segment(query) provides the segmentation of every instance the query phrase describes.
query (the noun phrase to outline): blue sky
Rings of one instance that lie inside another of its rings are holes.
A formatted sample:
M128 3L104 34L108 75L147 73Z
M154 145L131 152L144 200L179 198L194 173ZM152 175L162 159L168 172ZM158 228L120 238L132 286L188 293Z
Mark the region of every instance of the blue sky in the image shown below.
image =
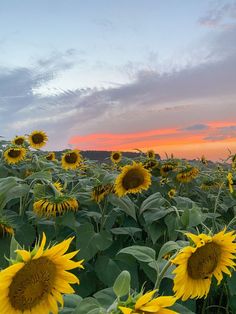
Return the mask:
M214 137L219 139L218 129L214 129L211 122L217 121L222 124L214 124L221 128L225 125L224 137L219 144L224 147L222 142L227 138L230 142L228 146L234 149L233 141L236 134L234 128L236 124L235 87L236 79L233 70L236 63L236 2L225 0L214 1L200 0L123 0L119 1L103 0L76 1L48 0L35 1L31 0L0 1L0 122L2 126L2 135L6 137L27 133L36 128L45 130L51 139L47 149L59 149L71 146L71 138L96 134L131 134L159 129L193 130L196 124L211 125L210 137L204 135L204 139L211 138L211 144L215 147ZM98 145L101 141L101 136L95 138L85 149L101 149L107 145ZM177 145L163 146L162 150L175 150L177 154L183 154L183 150L178 151ZM154 149L158 149L161 140L157 135ZM186 145L186 151L193 149L193 156L198 150ZM183 132L181 140L190 138ZM176 137L169 135L169 143ZM145 144L136 142L144 148Z

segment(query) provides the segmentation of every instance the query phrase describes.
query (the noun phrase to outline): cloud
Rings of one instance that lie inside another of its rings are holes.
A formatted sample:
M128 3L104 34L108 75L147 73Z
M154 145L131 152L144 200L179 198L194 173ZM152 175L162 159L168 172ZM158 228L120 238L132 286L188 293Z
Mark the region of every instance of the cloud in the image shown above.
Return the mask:
M222 28L228 27L232 27L236 25L235 18L236 20L236 4L235 0L230 2L223 5L219 5L215 6L209 10L206 14L199 19L199 23L204 26L209 27L224 27Z
M186 135L186 141L191 141L190 135L198 131L208 131L206 122L222 119L229 120L236 116L236 110L235 106L236 96L235 86L236 82L236 43L232 40L236 35L236 29L228 29L223 31L210 41L209 48L215 55L214 59L194 66L190 65L183 69L161 74L154 69L138 70L134 76L133 80L125 84L104 89L93 88L70 90L59 90L53 95L39 94L39 87L44 86L56 76L75 64L73 60L77 52L71 48L64 53L54 52L46 58L37 60L32 68L0 69L0 105L1 111L0 120L6 136L29 132L33 129L43 129L48 133L51 140L48 147L52 149L60 149L65 147L74 140L74 136L77 135L75 144L83 146L86 140L92 145L93 141L102 141L100 134L124 134L125 138L119 135L119 139L112 137L105 143L107 147L115 140L124 142L127 147L133 148L133 145L142 145L156 141L165 141L168 136L176 140L180 133ZM150 130L160 130L165 129L172 130L172 134L156 134L151 136L147 135ZM134 142L130 134L139 134L139 132L147 134ZM210 136L217 136L217 134L205 134L205 139L210 140ZM227 54L222 52L226 46Z
M205 130L209 128L209 126L205 124L194 124L196 125L189 126L185 128L181 129L183 130L188 131L194 131Z

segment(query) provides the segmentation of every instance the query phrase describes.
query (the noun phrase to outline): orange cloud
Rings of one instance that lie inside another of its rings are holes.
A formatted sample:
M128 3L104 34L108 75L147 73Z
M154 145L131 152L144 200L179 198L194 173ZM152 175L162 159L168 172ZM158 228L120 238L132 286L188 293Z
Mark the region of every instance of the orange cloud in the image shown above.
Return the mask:
M82 136L73 136L69 142L72 146L84 150L112 150L131 151L137 148L142 150L153 149L161 155L173 153L178 157L195 158L204 154L207 158L215 160L226 157L227 151L227 147L233 151L236 151L236 122L222 121L211 121L206 123L207 128L200 130L192 130L172 128L150 130L141 132L131 133L112 134L108 133L90 134ZM230 133L223 134L219 128L226 128L235 127L235 131Z

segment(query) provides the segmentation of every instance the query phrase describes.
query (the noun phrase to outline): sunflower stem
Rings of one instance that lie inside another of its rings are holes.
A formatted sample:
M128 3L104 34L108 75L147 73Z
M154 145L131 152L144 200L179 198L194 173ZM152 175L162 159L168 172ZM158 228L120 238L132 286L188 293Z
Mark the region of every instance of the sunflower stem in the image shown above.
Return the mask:
M159 275L157 275L157 277L154 287L154 291L155 289L159 290L160 284L164 276L168 269L171 266L172 262L172 258L173 259L177 256L178 252L177 252L171 257L170 261L169 259L166 264L163 268Z

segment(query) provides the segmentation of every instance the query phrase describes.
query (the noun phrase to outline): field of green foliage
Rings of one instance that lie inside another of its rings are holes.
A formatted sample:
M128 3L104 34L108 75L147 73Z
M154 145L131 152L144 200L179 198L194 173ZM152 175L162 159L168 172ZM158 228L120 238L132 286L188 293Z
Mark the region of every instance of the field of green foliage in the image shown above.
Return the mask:
M149 314L236 313L236 274L234 270L236 255L236 236L234 232L236 223L236 193L234 189L234 178L236 166L236 157L230 153L228 160L220 163L213 163L202 157L194 161L180 160L171 155L159 161L153 151L141 152L139 156L133 159L125 158L121 152L112 152L111 158L101 163L85 159L82 152L75 150L68 150L57 160L53 152L44 152L43 147L49 139L43 131L35 131L27 136L19 136L11 141L1 141L0 150L0 313L19 314L47 314L51 313L94 314Z

